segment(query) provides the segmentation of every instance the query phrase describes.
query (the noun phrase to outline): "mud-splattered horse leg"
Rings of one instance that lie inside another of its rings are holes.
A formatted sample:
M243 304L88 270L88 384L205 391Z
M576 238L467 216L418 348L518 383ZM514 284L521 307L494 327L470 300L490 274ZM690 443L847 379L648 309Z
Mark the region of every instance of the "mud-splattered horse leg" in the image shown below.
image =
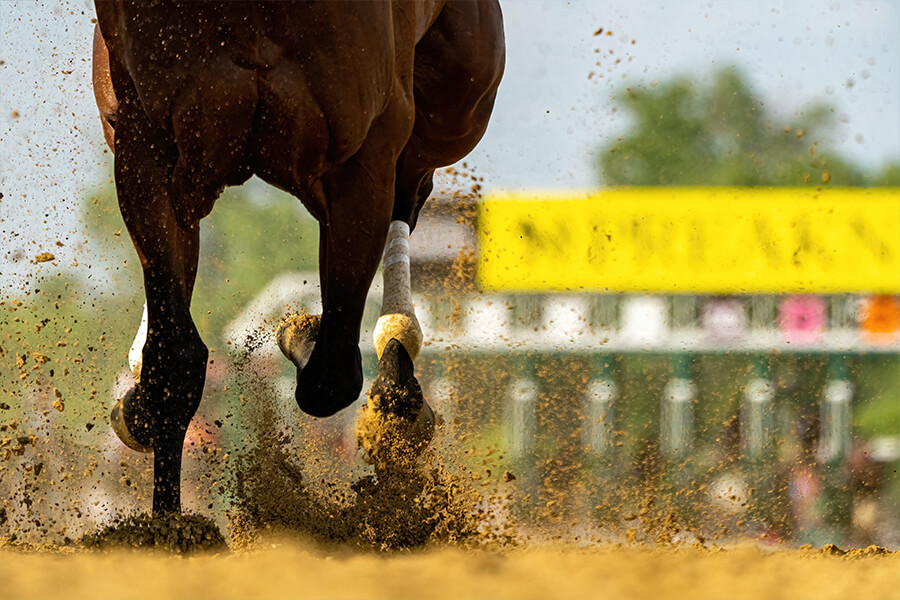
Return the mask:
M379 359L377 376L368 394L368 400L358 424L357 441L375 465L376 473L406 464L423 450L432 439L434 432L435 415L426 401L414 373L414 362L424 343L423 333L417 319L411 292L409 226L405 221L393 220L390 225L383 260L383 298L381 314L373 332L374 345ZM395 426L404 420L406 424L386 437L378 420L389 414L401 420L394 420ZM400 434L409 452L392 453L390 448L382 447L393 434ZM372 436L371 431L381 431L379 435ZM366 425L367 419L375 425Z
M132 76L116 53L110 53L109 72L117 103L114 125L115 174L120 210L142 264L147 308L146 340L140 350L139 384L122 401L118 433L128 433L140 445L154 452L153 513L178 512L181 504L180 485L182 450L186 430L200 402L204 384L208 352L191 318L190 305L199 257L199 220L210 212L219 193L226 185L241 185L250 175L246 149L258 99L256 75L226 59L204 61L204 85L178 83L176 74L153 86L153 76L145 73L143 97L139 98ZM108 13L110 6L98 7L98 17L113 29L117 17Z
M490 2L450 2L415 48L414 89L415 113L414 129L397 162L392 220L384 255L384 297L382 311L374 332L374 345L379 358L379 373L369 393L369 399L358 428L358 441L379 469L391 468L392 455L379 439L366 433L371 428L367 421L378 427L379 414L404 415L408 420L402 435L411 443L411 454L417 455L432 438L435 418L414 375L413 363L423 344L422 332L416 317L410 289L409 238L421 208L431 192L434 170L459 160L471 151L484 134L493 105L504 64L502 21L498 4Z
M423 344L410 293L409 236L416 223L419 211L432 191L434 170L460 160L474 148L485 132L504 67L504 46L500 6L493 2L472 2L451 0L447 2L438 18L415 48L414 81L415 122L413 130L398 160L391 228L384 257L384 303L375 333L375 346L379 357L389 340L397 337L413 360Z
M123 417L129 431L139 443L152 448L154 455L154 479L153 514L180 511L180 477L183 441L189 423L201 399L208 352L195 327L189 309L197 265L199 245L199 222L178 223L171 200L168 179L177 154L173 142L148 120L131 88L120 101L116 127L115 175L120 209L142 264L147 305L147 336L141 354L140 382L124 406Z
M448 165L462 158L472 150L484 134L493 105L504 64L502 21L498 4L491 2L461 2L450 0L429 31L416 46L414 76L415 123L413 131L398 160L396 167L395 196L383 267L384 295L382 310L374 332L374 345L379 358L379 374L369 396L390 395L395 387L406 388L409 407L420 404L421 408L409 433L427 444L433 430L434 415L422 396L420 387L413 374L413 362L423 345L422 331L416 318L410 287L409 237L420 211L432 190L432 177L436 168ZM367 440L360 438L364 448Z

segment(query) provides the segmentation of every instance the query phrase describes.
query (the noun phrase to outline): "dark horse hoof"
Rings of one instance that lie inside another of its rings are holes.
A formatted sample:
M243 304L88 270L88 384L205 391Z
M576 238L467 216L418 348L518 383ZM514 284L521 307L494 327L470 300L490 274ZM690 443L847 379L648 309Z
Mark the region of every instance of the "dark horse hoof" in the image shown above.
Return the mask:
M116 400L111 410L110 419L111 426L115 434L125 445L133 450L144 453L152 453L153 450L148 428L139 426L133 418L129 419L131 415L137 387L133 387L127 391L124 397Z
M365 452L368 460L376 465L376 471L412 464L433 438L435 429L435 414L424 398L421 387L414 375L413 363L404 346L397 339L392 339L386 346L379 362L378 376L367 394L368 402L363 407L357 423L357 437L359 445Z
M295 398L301 410L309 415L321 418L331 416L353 404L359 397L363 382L362 377L361 356L358 347L353 349L352 364L341 367L326 363L319 354L314 354L306 366L298 372Z
M362 385L361 361L358 348L355 349L355 362L348 367L338 368L322 360L320 356L312 357L321 324L321 316L303 313L288 316L283 318L276 332L276 341L281 351L298 369L297 389L295 396L299 406L306 414L317 417L325 417L330 416L352 404L358 398Z

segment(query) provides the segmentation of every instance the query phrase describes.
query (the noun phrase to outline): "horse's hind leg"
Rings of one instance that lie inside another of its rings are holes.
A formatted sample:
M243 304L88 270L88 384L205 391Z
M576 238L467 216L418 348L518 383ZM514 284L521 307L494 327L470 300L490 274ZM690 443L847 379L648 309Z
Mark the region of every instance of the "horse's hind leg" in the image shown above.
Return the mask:
M411 293L410 252L409 237L410 231L409 224L402 220L392 220L390 226L384 252L383 267L383 297L381 314L376 323L373 333L373 339L377 357L381 359L385 346L394 338L404 346L411 360L415 360L423 345L423 333L417 319Z
M173 143L146 118L131 87L129 97L120 105L116 129L115 173L120 209L142 263L148 312L147 338L143 348L140 382L123 407L123 417L128 429L140 443L152 447L154 454L154 480L153 513L179 512L180 508L180 480L182 449L186 429L201 399L208 352L197 331L189 311L190 299L196 272L199 242L199 222L179 223L170 198L168 175L177 155Z
M416 318L410 290L409 234L415 226L418 214L431 192L434 169L460 160L473 149L485 132L492 109L504 63L502 26L499 8L494 2L459 2L449 1L428 33L416 45L413 86L415 106L415 120L413 130L397 162L392 222L384 262L384 304L375 331L375 347L379 356L392 337L398 339L414 360L422 345L422 333Z
M432 190L434 169L460 160L473 149L485 132L504 65L502 22L499 7L495 2L465 2L449 1L427 34L416 45L413 86L415 107L414 129L397 161L392 221L384 264L384 305L375 332L375 346L379 357L391 338L397 338L414 360L422 345L422 333L416 318L410 290L409 235L416 224L418 214Z
M392 220L384 257L384 297L382 312L374 330L374 341L379 360L379 374L369 394L368 416L386 412L412 417L403 436L413 443L412 454L416 455L431 439L434 429L434 415L424 398L413 373L413 361L423 345L423 336L416 317L410 287L409 234L415 226L419 211L431 192L434 169L458 161L471 151L485 132L504 65L502 22L497 2L458 2L450 0L423 40L416 47L414 69L415 122L413 130L397 162ZM377 471L383 444L362 433L358 440L375 462Z

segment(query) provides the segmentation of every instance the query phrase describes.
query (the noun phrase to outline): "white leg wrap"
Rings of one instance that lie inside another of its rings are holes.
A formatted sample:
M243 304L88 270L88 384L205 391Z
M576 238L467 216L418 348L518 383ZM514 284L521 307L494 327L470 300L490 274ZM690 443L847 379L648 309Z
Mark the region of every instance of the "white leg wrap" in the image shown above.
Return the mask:
M128 355L129 364L136 383L139 382L142 365L142 353L144 345L146 341L148 326L148 308L145 300L143 310L142 319L137 333Z
M416 358L423 344L423 335L415 314L410 287L409 228L407 223L400 221L391 221L386 243L383 265L383 276L384 286L382 311L374 330L374 345L379 358L388 342L393 338L397 338L407 351L412 359Z

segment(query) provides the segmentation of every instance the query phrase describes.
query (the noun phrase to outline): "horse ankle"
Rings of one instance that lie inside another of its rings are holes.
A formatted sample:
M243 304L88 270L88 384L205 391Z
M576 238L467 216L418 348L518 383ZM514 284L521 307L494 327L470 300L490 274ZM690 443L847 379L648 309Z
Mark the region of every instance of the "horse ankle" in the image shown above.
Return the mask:
M139 412L149 416L153 423L154 439L165 431L181 428L186 429L200 403L205 380L209 351L196 332L192 335L156 337L151 330L143 354L142 377L139 386L138 402L141 406L136 408Z

